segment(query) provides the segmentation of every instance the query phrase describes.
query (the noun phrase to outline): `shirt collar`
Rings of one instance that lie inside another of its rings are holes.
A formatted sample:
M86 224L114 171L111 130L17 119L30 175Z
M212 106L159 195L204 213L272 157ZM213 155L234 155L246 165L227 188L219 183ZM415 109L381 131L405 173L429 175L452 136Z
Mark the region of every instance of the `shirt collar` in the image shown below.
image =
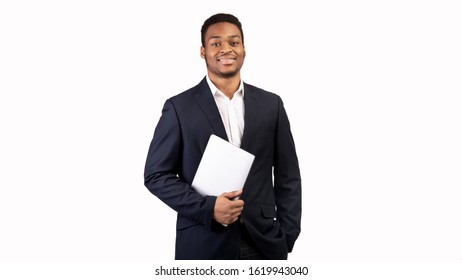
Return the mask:
M208 75L206 75L206 80L208 84L210 89L213 96L218 92L222 94L223 94L213 83L210 79ZM235 93L241 93L242 97L244 97L244 88L242 78L240 81L239 87Z

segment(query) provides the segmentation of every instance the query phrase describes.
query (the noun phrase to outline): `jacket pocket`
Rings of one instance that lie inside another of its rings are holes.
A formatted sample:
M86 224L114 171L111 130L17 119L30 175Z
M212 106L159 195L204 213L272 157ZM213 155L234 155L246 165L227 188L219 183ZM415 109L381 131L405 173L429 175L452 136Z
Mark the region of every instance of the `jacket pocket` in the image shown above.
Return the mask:
M260 206L262 215L265 218L271 218L275 219L276 217L276 210L274 206L266 205L262 205Z

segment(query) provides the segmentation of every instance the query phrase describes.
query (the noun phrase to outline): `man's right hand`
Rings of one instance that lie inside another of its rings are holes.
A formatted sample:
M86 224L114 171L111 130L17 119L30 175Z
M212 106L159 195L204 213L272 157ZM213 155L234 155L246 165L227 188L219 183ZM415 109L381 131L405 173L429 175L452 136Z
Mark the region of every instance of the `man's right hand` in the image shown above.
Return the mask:
M242 189L237 191L229 192L224 193L217 197L214 208L214 219L218 222L224 225L228 225L235 222L238 218L243 210L244 202L243 200L232 200L234 199L242 194Z

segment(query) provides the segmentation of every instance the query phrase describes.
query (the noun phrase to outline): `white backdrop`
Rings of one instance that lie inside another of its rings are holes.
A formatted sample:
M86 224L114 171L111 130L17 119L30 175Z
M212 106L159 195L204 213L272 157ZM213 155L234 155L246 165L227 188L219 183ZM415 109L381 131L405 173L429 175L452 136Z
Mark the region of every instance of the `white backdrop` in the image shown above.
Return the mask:
M205 74L205 64L199 55L201 25L207 17L217 12L234 13L243 23L247 55L242 72L244 81L281 95L290 118L299 156L303 181L303 211L302 232L288 260L460 260L462 256L461 192L462 182L462 38L462 11L455 1L223 1L2 1L0 5L0 226L0 260L172 260L174 255L175 213L151 194L143 185L143 171L148 147L165 99L197 84Z

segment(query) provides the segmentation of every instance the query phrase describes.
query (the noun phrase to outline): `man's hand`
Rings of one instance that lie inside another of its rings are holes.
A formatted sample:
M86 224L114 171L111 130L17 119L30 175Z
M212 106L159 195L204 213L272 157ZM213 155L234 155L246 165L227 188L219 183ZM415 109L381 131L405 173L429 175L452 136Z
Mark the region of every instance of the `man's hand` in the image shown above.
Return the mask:
M242 190L237 190L239 191L226 192L217 197L214 208L214 219L218 222L224 225L228 225L236 221L240 215L243 209L244 204L244 200L232 200L242 194Z

